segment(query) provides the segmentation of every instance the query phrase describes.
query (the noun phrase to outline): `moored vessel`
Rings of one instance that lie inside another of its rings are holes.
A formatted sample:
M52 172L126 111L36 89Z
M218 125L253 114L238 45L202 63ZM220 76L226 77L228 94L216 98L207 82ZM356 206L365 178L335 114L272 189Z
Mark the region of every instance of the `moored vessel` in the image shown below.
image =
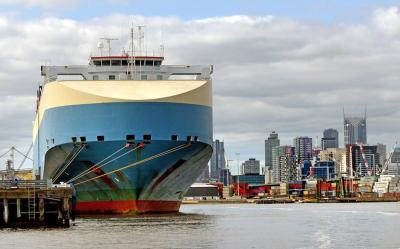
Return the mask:
M74 184L77 194L77 211L81 213L171 212L178 211L185 192L206 167L212 152L212 93L211 82L212 66L199 66L183 65L175 66L163 65L163 53L151 56L134 50L133 31L130 52L117 56L112 56L110 46L108 56L91 56L87 66L42 66L41 71L44 81L38 91L37 109L33 132L35 174L41 179L51 179L55 183L64 182ZM80 80L66 80L61 78L66 76L80 76Z

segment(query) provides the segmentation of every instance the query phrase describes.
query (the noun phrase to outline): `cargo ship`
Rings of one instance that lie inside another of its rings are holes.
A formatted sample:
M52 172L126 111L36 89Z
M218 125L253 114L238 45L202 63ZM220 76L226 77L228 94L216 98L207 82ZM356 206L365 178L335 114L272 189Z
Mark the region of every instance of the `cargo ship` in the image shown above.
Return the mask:
M108 44L108 55L90 56L88 65L41 66L43 81L37 92L37 105L33 131L33 149L35 176L39 179L51 179L53 183L71 183L76 190L76 208L78 213L178 212L185 193L206 167L212 153L212 66L174 65L163 65L164 53L149 55L140 51L140 40L136 50L132 29L130 51L117 56L111 55L110 39L106 40ZM103 44L98 44L99 49L103 49Z

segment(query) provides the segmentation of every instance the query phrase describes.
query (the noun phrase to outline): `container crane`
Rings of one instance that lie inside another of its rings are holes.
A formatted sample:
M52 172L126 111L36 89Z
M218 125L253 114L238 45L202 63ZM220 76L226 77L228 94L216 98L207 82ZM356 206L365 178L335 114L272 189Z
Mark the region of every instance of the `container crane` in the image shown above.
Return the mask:
M379 173L379 175L384 175L386 172L390 163L396 148L398 144L398 142L396 141L392 149L391 153L389 153L389 157L386 161L382 169Z
M364 150L363 145L362 143L358 143L358 145L360 148L361 155L368 174L370 177L372 174L372 170L369 166L369 164L367 158L366 158ZM360 174L361 172L361 166L360 168Z

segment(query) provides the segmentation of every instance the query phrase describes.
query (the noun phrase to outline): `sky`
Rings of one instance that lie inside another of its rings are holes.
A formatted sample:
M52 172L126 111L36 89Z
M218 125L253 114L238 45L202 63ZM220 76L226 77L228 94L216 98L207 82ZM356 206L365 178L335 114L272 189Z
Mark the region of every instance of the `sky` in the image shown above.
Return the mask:
M343 145L343 106L347 115L362 116L367 105L367 126L369 144L383 143L388 145L388 150L400 137L398 125L400 121L399 105L400 101L400 5L398 1L347 0L343 1L279 0L182 1L178 0L162 1L120 0L87 1L65 0L0 0L0 107L0 155L13 145L25 152L30 144L36 97L36 89L41 81L39 65L48 64L66 65L77 64L86 64L89 56L98 52L96 46L100 37L114 37L120 39L113 43L114 53L118 53L128 42L129 29L131 25L145 25L146 47L155 49L162 43L165 47L166 64L193 64L214 65L213 83L214 117L214 138L224 140L227 159L237 160L236 153L240 153L239 161L253 157L264 162L264 140L273 129L278 133L282 144L291 144L295 136L311 136L315 145L326 128L337 128ZM0 169L5 166L0 160Z

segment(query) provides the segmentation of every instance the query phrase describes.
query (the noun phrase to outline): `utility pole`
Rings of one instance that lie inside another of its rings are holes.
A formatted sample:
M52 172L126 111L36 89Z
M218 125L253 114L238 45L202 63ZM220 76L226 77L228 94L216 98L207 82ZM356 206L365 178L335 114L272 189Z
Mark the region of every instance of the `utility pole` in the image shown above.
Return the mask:
M240 175L240 168L239 159L240 153L235 153L235 154L237 158L238 176L237 174L237 195L240 196L240 185L239 187L240 181L239 179Z

